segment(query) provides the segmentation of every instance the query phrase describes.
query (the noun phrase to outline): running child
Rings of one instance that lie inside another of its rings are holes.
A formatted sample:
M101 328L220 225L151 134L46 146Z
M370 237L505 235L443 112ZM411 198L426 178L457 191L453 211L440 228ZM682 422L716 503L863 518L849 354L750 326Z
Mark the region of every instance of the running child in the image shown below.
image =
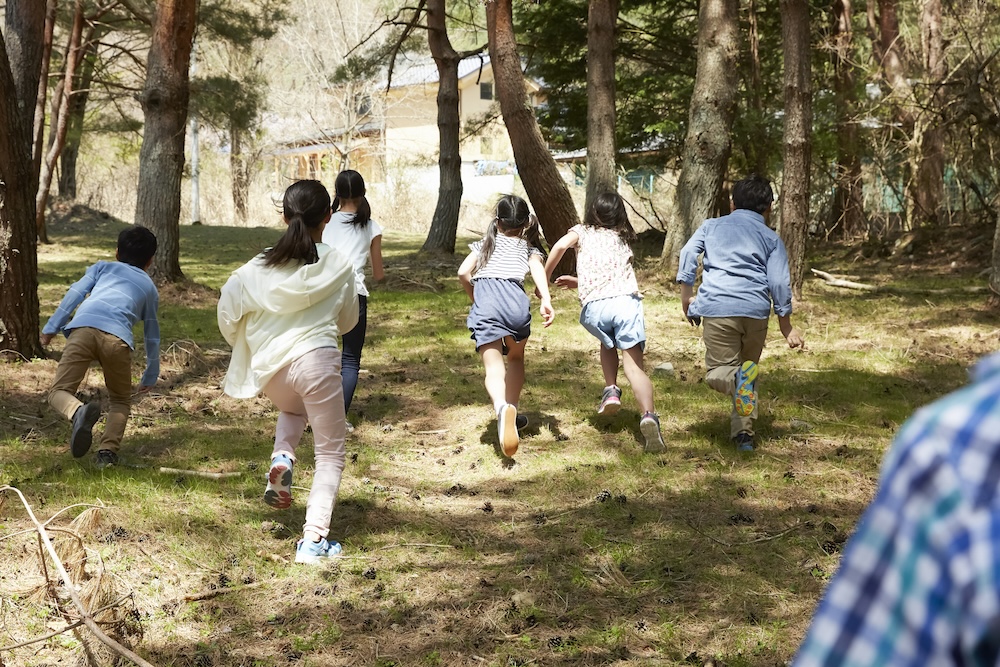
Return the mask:
M361 357L365 341L367 325L367 302L369 294L365 281L365 267L371 262L373 279L377 282L384 281L384 275L381 249L382 229L378 223L371 218L371 207L365 196L366 192L364 179L358 171L346 170L339 173L335 181L335 194L332 207L333 215L323 234L323 242L341 252L353 266L356 278L356 287L359 300L359 312L358 325L342 335L342 371L344 391L345 411L349 411L358 382ZM353 430L348 421L347 430Z
M578 276L559 276L555 284L565 287L577 287L582 309L579 322L600 341L600 358L605 387L597 410L598 414L613 415L620 409L622 392L617 383L619 362L618 349L622 350L624 373L630 384L642 414L639 423L639 429L645 441L644 452L659 453L665 450L658 416L654 410L653 385L644 370L644 350L646 339L642 301L632 263L633 254L629 244L637 238L628 218L624 200L615 192L606 192L597 196L585 216L583 224L572 227L552 248L544 269L549 278L566 250L576 248Z
M116 262L100 261L89 267L82 278L71 286L57 309L43 328L40 337L41 344L46 347L57 333L63 332L68 338L48 395L48 404L72 422L70 449L75 458L83 457L90 449L93 441L92 429L101 416L101 406L99 400L83 404L75 395L93 360L100 362L111 405L94 463L100 469L118 464L120 447L130 413L132 384L131 365L134 346L133 325L142 320L146 366L137 392L146 393L156 384L159 373L160 332L158 322L158 290L147 272L157 249L157 238L148 228L133 225L118 235Z
M499 200L484 238L469 245L471 251L459 268L458 277L473 303L466 322L486 370L485 385L497 415L499 440L504 456L511 457L517 452L519 441L518 429L527 426L527 418L517 415L517 408L525 377L524 364L524 350L530 331L531 314L529 298L524 289L524 278L530 272L541 301L540 311L545 328L552 323L555 313L552 307L544 267L545 252L537 220L524 200L514 195L506 195Z
M354 268L342 255L321 242L323 230L331 218L331 198L325 187L316 180L301 180L288 187L283 197L283 216L288 228L277 243L235 271L222 289L218 309L218 327L234 350L223 386L225 393L236 398L252 398L262 391L280 410L264 498L266 504L281 510L291 506L291 483L296 450L307 424L311 424L315 443L315 477L306 505L303 539L297 542L295 563L318 563L341 554L341 544L327 539L345 460L345 417L340 352L337 346L340 333L356 327L358 308Z

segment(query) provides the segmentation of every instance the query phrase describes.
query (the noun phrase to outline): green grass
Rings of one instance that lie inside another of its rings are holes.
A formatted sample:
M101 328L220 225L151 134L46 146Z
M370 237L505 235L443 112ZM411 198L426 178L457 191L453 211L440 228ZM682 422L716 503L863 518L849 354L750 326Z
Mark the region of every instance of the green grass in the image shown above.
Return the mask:
M235 402L218 389L229 355L215 325L215 297L230 271L276 238L279 230L182 227L182 269L194 283L162 290L163 379L154 393L135 405L122 453L126 465L101 472L65 451L69 426L44 404L55 360L0 366L0 483L19 487L41 520L77 503L103 506L72 525L85 550L84 585L99 588L108 602L129 593L113 630L154 665L333 665L687 665L707 662L764 667L790 659L843 546L874 488L880 461L895 431L914 409L963 384L969 364L996 346L995 320L978 294L899 296L838 291L810 281L792 319L806 334L806 352L788 350L773 323L761 366L760 447L751 455L739 455L729 443L726 401L706 387L700 333L683 322L674 290L648 257L641 268L649 339L647 368L670 362L674 372L651 372L669 451L660 457L641 454L636 406L627 387L620 415L606 420L593 414L602 386L596 341L579 326L575 294L555 292L556 324L535 328L527 349L527 383L520 405L531 421L514 462L500 457L479 361L464 325L469 303L454 274L461 259L419 256L420 237L385 234L388 283L372 292L362 378L351 417L358 427L348 442L349 459L332 524L332 537L345 543L346 557L323 569L291 564L312 473L311 437L302 441L292 508L275 512L260 501L276 413L266 398ZM36 539L19 500L9 492L0 507L0 647L64 626L44 592ZM118 227L106 222L52 227L53 244L39 250L43 322L89 262L109 258ZM9 664L40 666L81 654L82 629L0 656ZM892 284L923 289L966 286L971 275L901 271ZM858 280L884 281L890 269L850 266ZM102 396L102 378L95 368L81 389L83 395ZM221 480L165 471L161 468L238 474ZM51 525L67 529L83 507L65 512ZM836 254L813 257L814 264L835 271Z

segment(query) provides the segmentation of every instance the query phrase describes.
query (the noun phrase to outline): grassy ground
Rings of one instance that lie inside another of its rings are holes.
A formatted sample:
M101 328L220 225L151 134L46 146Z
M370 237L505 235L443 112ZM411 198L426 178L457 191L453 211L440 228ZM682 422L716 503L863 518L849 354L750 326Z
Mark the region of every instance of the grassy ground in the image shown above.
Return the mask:
M328 567L312 568L291 564L312 472L310 437L301 446L292 509L275 512L260 501L276 413L267 400L233 401L218 390L229 353L215 326L216 294L229 272L277 236L276 230L183 227L182 268L194 283L162 290L163 380L156 390L135 405L122 454L125 465L103 471L67 452L69 425L45 405L44 394L56 367L55 359L0 365L0 484L20 488L38 519L47 520L81 594L94 609L117 602L100 616L109 630L154 665L235 667L297 665L782 665L792 656L844 543L873 491L880 460L897 427L919 406L961 385L973 360L997 347L998 324L979 293L879 295L833 289L811 280L793 318L808 339L805 352L788 350L773 324L762 362L759 448L739 455L728 441L728 404L706 386L700 333L682 321L677 294L649 257L639 256L648 330L647 366L673 365L651 373L669 451L659 456L642 455L635 405L627 388L619 416L605 420L593 412L602 388L596 342L579 327L575 294L556 293L557 323L530 338L522 410L531 420L514 461L500 455L479 361L464 325L468 302L454 275L461 258L419 257L420 238L385 234L388 284L371 294L368 339L348 447L349 457L331 534L344 543L346 556ZM16 494L0 496L0 648L65 628L76 615L50 564L42 568L37 537ZM817 268L858 280L930 291L984 283L975 261L951 266L951 256L859 263L847 249L831 248L811 260ZM117 222L83 220L52 227L53 244L39 249L43 321L88 263L112 256ZM81 628L0 655L0 664L31 666L73 664L88 652L107 665L107 652ZM94 368L80 395L103 396L101 373ZM235 473L218 479L165 470Z

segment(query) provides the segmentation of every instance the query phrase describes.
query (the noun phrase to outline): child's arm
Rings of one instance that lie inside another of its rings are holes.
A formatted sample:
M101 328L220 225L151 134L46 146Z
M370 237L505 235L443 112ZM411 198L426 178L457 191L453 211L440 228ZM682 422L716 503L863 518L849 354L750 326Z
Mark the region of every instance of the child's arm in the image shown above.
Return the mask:
M548 288L547 273L541 259L541 255L532 253L529 258L529 269L537 290L540 295L541 303L540 312L543 317L543 321L544 327L548 327L554 319L555 312L552 307L550 294Z
M685 283L681 283L681 304L684 315L692 326L697 326L700 322L700 317L693 318L688 316L689 307L694 298L694 290L693 285L689 285Z
M89 266L85 272L84 276L70 287L54 313L43 327L40 340L43 346L48 345L54 337L58 333L68 324L77 308L96 286L101 268L100 263Z
M458 277L470 300L474 302L474 291L472 283L472 274L475 268L476 263L478 259L478 253L472 251L466 258L461 265L458 272Z
M579 240L577 232L569 231L552 246L549 256L545 264L544 268L547 281L551 279L552 273L566 251L571 248L576 248ZM567 288L576 286L575 282L571 283L573 276L560 276L556 281L557 284Z
M143 320L144 347L147 360L146 368L140 382L138 392L143 393L147 392L157 383L160 370L160 330L158 322L158 294L149 300L141 316Z
M377 282L382 282L385 278L381 248L381 242L382 236L378 235L372 239L370 247L370 254L372 266L373 279Z
M794 328L791 323L791 315L779 316L778 317L780 331L785 338L790 348L795 348L800 347L804 350L804 338L797 329Z

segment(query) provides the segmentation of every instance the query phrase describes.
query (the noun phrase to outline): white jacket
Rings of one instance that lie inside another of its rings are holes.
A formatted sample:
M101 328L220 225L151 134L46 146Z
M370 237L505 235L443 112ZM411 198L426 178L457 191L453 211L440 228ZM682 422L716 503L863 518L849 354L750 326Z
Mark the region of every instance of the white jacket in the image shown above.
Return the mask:
M231 360L223 385L224 393L237 398L249 398L257 395L277 371L309 351L322 347L338 347L339 335L354 328L358 321L358 299L355 286L355 271L348 260L325 244L317 243L319 261L313 264L290 263L283 266L266 267L261 254L235 271L222 289L217 311L219 330L233 349Z

